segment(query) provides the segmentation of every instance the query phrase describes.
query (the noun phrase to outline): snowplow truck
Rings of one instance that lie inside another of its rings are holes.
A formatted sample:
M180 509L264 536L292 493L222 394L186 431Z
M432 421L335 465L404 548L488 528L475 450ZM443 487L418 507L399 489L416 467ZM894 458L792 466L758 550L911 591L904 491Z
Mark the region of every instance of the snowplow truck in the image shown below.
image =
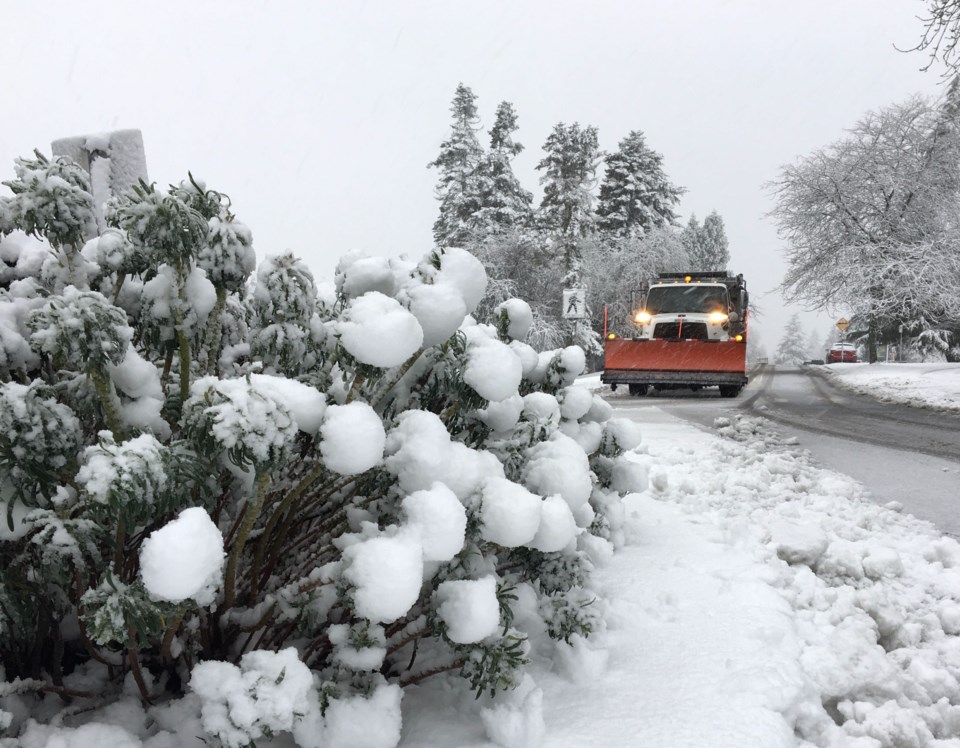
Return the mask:
M661 273L635 295L629 335L607 334L605 342L605 360L601 381L615 389L624 384L633 395L645 395L651 387L658 390L685 388L696 390L710 386L718 386L722 397L736 397L747 382L746 365L747 316L749 299L743 275L733 276L726 272Z

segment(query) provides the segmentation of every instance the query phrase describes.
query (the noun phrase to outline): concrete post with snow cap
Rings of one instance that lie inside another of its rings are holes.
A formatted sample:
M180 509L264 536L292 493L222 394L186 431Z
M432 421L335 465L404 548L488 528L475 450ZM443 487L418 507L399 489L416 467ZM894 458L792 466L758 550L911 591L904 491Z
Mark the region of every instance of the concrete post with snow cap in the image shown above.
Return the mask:
M69 137L56 140L51 144L52 155L69 157L89 173L99 232L103 232L106 227L104 216L104 204L112 197L126 192L141 179L148 181L144 147L141 131L133 129Z

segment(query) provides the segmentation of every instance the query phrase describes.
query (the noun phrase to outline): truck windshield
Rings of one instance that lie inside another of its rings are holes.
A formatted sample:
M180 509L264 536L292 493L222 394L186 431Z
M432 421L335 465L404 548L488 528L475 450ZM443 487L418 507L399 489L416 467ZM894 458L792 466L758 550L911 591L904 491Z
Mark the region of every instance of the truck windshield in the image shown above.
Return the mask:
M670 313L706 313L718 311L728 312L728 294L725 286L696 284L698 285L658 285L651 288L648 293L646 303L646 311L652 315Z

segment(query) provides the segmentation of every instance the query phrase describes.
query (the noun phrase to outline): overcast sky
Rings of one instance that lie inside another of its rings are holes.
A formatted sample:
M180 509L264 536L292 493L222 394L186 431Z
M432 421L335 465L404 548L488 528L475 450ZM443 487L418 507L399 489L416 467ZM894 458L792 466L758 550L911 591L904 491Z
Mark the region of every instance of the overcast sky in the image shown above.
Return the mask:
M236 215L251 227L259 257L289 248L307 259L318 278L329 277L341 253L356 249L375 254L419 256L431 248L436 172L425 167L448 132L450 99L461 80L477 94L484 127L489 128L498 101L511 100L519 115L519 139L527 148L514 165L525 186L539 196L535 165L550 129L558 121L596 125L603 149L611 151L631 129L643 130L673 181L687 189L681 205L682 219L716 210L724 217L731 246L731 270L744 273L756 299L779 284L784 270L764 183L775 177L779 166L840 137L864 112L917 94L941 95L939 69L920 73L925 57L894 50L914 45L922 30L923 0L689 0L432 2L403 0L367 2L37 2L0 1L2 95L0 179L12 178L12 159L61 137L126 128L143 131L150 178L165 186L191 172L232 197ZM762 338L772 351L790 310L774 294L763 296ZM805 315L806 325L824 335L832 317Z

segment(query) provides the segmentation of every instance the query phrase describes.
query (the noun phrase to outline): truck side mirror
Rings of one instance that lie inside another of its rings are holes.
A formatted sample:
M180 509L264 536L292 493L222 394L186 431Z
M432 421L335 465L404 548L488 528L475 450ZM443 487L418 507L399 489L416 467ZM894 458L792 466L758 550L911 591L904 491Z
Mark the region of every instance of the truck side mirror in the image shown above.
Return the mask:
M739 321L740 317L737 312L730 312L728 316L728 320L733 323L735 323Z

